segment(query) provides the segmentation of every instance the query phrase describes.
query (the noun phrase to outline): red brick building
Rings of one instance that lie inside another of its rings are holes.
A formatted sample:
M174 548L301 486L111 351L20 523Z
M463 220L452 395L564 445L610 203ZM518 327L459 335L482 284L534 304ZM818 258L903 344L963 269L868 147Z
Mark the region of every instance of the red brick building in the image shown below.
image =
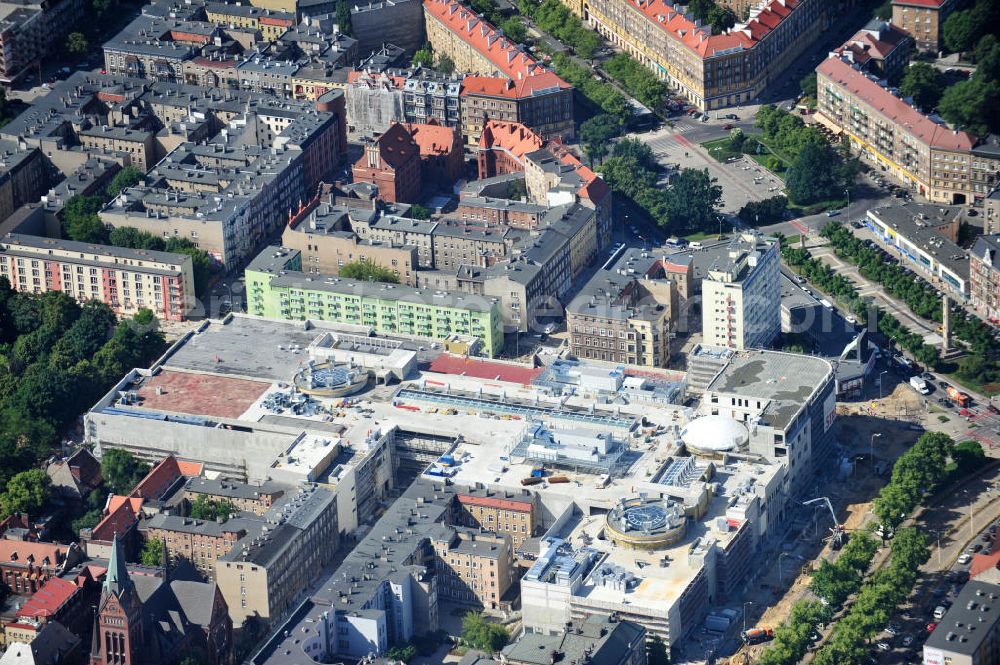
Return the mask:
M405 127L418 147L421 161L421 181L425 188L431 185L450 190L453 184L462 177L464 169L463 148L461 136L457 128L448 128L433 121L428 124L407 123Z
M378 186L380 199L393 202L415 203L419 198L421 190L421 160L419 147L404 125L398 123L393 125L377 139L365 145L364 154L353 166L353 177L355 182L365 182Z
M524 172L524 155L542 148L545 142L540 136L521 123L490 120L485 125L479 140L478 165L479 180L512 173Z
M82 558L79 546L75 543L69 545L6 539L0 539L0 577L11 593L30 597L43 586L46 581L61 574Z

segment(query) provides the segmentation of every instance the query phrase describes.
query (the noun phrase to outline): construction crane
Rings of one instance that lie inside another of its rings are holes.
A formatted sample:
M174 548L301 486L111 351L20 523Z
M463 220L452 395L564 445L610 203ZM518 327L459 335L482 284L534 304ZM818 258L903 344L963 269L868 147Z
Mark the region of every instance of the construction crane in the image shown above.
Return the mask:
M831 528L831 534L828 538L832 550L838 550L842 547L845 533L843 525L839 523L832 505L828 497L823 496L803 502L803 505L809 505L817 503L824 503L829 510L834 524Z

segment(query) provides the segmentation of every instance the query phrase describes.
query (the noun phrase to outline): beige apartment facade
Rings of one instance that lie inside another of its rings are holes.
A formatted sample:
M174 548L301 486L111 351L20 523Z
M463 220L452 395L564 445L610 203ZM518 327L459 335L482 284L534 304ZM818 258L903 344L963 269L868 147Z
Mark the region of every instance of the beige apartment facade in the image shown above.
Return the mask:
M438 563L438 594L455 603L498 610L502 598L514 580L514 564L510 536L461 527L442 526L439 533L430 538Z
M510 492L500 492L483 489L472 489L457 495L457 510L456 521L464 526L477 528L509 536L514 549L524 546L525 541L535 536L540 528L540 510L537 494L526 492L521 496Z
M338 232L312 231L306 221L295 226L287 226L282 235L282 246L301 251L302 271L306 273L336 276L345 264L360 261L370 261L393 272L399 278L401 285L416 286L416 273L419 263L416 246L360 239L351 232Z
M936 52L943 48L942 35L943 26L949 15L956 9L959 4L957 0L892 0L892 22L910 34L914 39L918 49L925 51Z

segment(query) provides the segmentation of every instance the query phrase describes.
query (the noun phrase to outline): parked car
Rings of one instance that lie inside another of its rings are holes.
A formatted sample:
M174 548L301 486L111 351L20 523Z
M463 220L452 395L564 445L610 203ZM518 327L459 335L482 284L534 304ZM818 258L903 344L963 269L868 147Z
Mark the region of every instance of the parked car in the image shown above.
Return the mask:
M934 631L938 625L937 622L929 622L926 626L926 632L930 633Z
M841 214L841 210L831 210L826 213L827 218L828 217L832 217L830 218L837 216Z
M915 638L911 635L905 635L902 641L903 646L908 647L913 644Z
M886 642L878 642L877 647L880 651L887 652L891 650L891 646Z

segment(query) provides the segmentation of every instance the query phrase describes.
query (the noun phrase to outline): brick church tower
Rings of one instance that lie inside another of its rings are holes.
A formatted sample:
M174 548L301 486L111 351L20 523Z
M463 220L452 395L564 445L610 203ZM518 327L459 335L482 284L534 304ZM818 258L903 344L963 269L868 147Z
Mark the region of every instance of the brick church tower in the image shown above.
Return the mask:
M103 585L96 616L89 665L137 665L142 659L140 653L143 643L141 613L142 604L128 573L119 541L115 536L107 573Z

